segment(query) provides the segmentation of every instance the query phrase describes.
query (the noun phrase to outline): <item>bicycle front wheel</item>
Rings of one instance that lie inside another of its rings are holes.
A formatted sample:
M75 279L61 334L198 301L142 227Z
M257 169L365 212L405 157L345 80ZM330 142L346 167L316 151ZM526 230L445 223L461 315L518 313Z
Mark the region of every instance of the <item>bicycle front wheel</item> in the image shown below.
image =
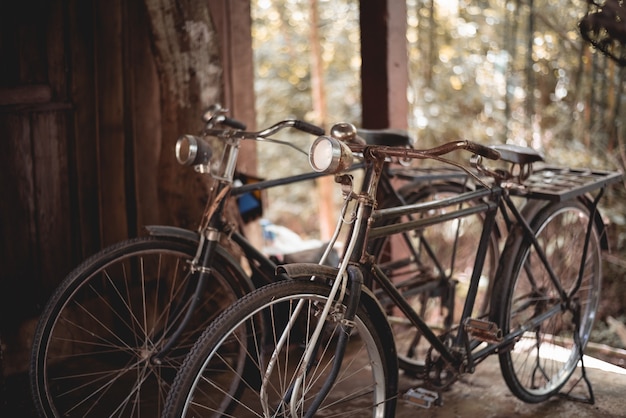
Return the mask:
M335 356L336 341L341 330L343 305L334 306L326 321L312 361L307 366L302 363L303 352L311 343L311 335L317 324L320 313L328 299L329 286L309 281L293 280L269 284L244 297L217 319L198 341L185 361L172 387L166 406L166 417L228 416L245 417L304 416L330 374ZM317 410L316 416L357 416L392 417L394 413L397 381L397 363L393 347L386 346L393 340L382 312L368 311L362 304L357 313L341 367L330 391ZM233 365L240 353L239 347L251 347L246 353L248 362L245 372L241 373ZM235 397L227 395L234 382L244 382L245 389ZM301 384L295 384L300 371Z
M188 325L169 350L157 360L155 356L169 340L185 313L197 286L187 263L193 258L197 247L194 243L163 237L142 237L114 245L89 258L74 270L60 285L49 301L40 319L34 339L31 363L31 386L36 407L43 416L110 417L159 416L178 367L193 344L212 319L242 295L238 282L239 274L232 261L223 251L218 251L206 288L200 296L201 301Z
M552 281L536 250L530 242L520 231L503 252L501 268L493 295L495 321L500 324L505 337L513 332L519 334L512 349L500 351L499 357L502 374L512 393L525 402L535 403L543 401L558 392L567 381L575 369L591 332L598 304L601 285L601 253L599 232L595 226L591 228L586 255L583 257L590 215L587 206L577 200L548 204L530 220L530 225L556 276L558 283Z

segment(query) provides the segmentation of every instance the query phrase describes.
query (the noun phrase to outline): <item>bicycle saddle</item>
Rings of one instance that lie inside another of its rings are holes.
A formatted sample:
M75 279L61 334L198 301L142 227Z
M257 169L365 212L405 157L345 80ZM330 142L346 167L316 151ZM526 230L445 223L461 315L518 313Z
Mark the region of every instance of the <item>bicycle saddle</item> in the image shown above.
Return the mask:
M544 160L543 156L534 149L527 147L510 144L491 145L490 148L500 152L501 160L517 164L527 164Z
M412 146L412 141L408 133L402 130L388 129L378 129L374 130L358 128L357 133L360 137L364 139L368 145L402 146Z

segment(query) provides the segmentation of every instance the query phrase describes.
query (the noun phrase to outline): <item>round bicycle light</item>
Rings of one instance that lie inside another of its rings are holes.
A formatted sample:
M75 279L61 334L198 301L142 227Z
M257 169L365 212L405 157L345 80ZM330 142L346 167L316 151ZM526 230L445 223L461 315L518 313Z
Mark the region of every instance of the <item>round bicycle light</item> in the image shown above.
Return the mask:
M314 171L329 173L329 174L341 172L349 168L353 162L353 157L352 152L346 144L334 138L327 136L320 136L312 143L309 153L309 162Z
M208 165L212 156L212 150L209 144L201 138L191 135L183 135L177 141L175 150L177 161L182 165L192 166L203 165Z

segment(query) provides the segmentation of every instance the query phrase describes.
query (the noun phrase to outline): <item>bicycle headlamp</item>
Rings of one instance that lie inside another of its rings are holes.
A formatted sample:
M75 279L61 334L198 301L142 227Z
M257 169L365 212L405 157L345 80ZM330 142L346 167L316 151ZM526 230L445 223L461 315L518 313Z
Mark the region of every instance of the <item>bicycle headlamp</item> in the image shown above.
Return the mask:
M327 136L320 136L312 143L309 153L309 161L312 168L317 172L322 172L331 174L338 173L347 169L353 164L353 157L352 152L348 146L340 140Z
M210 162L213 153L209 144L201 138L191 135L183 135L177 141L175 151L177 160L181 165L194 166L207 166Z

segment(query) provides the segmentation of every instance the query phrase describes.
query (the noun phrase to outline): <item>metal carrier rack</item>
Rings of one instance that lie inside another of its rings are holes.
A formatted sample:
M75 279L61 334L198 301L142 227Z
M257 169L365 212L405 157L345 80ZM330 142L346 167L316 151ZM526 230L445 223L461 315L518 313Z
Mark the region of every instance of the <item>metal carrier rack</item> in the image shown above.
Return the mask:
M622 173L616 172L588 169L569 168L549 166L541 166L536 169L520 187L512 190L513 194L523 196L530 199L539 199L557 202L574 199L582 195L597 191L596 195L593 199L592 213L596 214L596 209L605 187L622 180ZM568 388L558 394L565 399L591 404L595 404L595 398L592 386L587 376L584 360L584 352L579 352L580 372L578 377L572 376L573 382ZM581 390L575 390L581 384L583 392L586 388L587 395L580 395ZM589 218L588 228L592 227L594 215ZM586 245L583 254L583 259L586 259ZM579 332L574 332L575 339ZM575 391L580 392L574 395ZM576 324L577 329L580 324Z
M523 186L515 190L513 194L524 196L528 198L539 199L554 201L565 201L595 190L601 189L610 184L618 182L622 179L622 174L618 172L604 171L600 170L568 168L545 166L534 171L524 182Z

